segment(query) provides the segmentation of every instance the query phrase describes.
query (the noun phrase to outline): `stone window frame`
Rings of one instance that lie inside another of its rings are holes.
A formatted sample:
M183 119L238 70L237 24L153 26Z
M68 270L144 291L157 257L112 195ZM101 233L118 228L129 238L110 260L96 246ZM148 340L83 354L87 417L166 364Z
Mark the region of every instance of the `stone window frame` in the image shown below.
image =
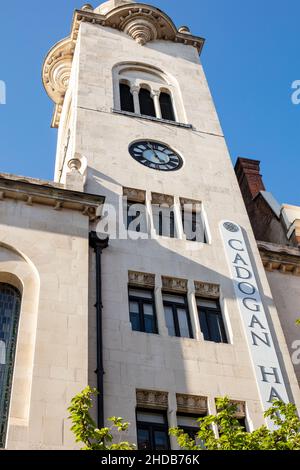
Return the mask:
M187 123L186 115L184 109L178 84L176 79L170 76L154 66L144 63L127 62L116 64L113 68L114 111L127 114L138 117L142 117L172 124L182 125L191 128L192 126ZM156 117L147 116L141 114L140 109L139 93L142 88L148 89L153 99ZM120 86L121 82L130 87L131 92L133 96L134 106L134 113L126 111L122 111L121 107ZM170 95L175 119L174 121L165 120L162 116L160 98L161 93L166 93ZM138 77L141 73L148 77ZM134 73L136 71L137 77L133 77ZM151 79L151 74L153 78Z

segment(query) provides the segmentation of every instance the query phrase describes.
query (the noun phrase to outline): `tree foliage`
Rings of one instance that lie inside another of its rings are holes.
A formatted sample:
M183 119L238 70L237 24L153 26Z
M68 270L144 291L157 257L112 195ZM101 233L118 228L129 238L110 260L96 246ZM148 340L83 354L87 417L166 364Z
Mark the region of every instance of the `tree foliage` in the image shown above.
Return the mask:
M70 413L70 418L73 424L71 429L75 436L77 443L83 443L85 447L81 450L134 450L136 446L125 441L121 441L122 436L128 430L129 424L121 418L113 417L107 420L112 423L111 427L107 427L99 429L89 413L93 406L93 398L98 394L97 390L88 387L72 399L71 405L68 410ZM120 439L118 443L114 443L114 433L119 434Z
M199 428L196 439L192 439L179 428L171 429L170 434L176 437L179 445L182 449L191 450L300 450L300 423L295 405L291 404L285 404L279 401L275 401L272 407L265 413L265 417L271 419L276 426L276 430L269 430L265 425L252 432L246 432L235 417L237 409L237 406L230 401L228 397L217 400L217 414L204 417L199 419ZM218 429L219 438L215 434L215 429Z

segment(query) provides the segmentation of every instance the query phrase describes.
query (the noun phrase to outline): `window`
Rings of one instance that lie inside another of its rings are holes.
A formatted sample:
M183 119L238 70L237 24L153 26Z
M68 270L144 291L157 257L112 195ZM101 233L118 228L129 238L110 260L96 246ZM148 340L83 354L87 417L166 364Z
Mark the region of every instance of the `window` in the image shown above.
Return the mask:
M161 91L159 100L160 102L161 114L163 119L171 121L176 121L175 116L172 100L170 93L162 92Z
M224 323L220 306L218 301L214 300L201 299L197 298L197 305L200 324L201 330L203 334L205 340L218 343L228 343L227 339Z
M175 226L175 216L173 208L169 207L161 206L162 205L153 204L152 206L153 218L153 222L155 230L158 236L163 236L173 238L175 238L176 233Z
M207 243L205 228L202 215L202 204L199 202L188 202L182 198L181 200L182 222L185 235L187 240L190 241L202 243Z
M21 297L20 293L17 289L10 285L1 283L0 286L0 447L4 447L5 443L10 401L11 388L13 375L18 327L20 311Z
M197 434L199 431L200 427L200 423L198 422L199 418L207 416L205 414L201 415L197 415L177 414L177 423L178 427L184 431L184 433L188 435L191 439L195 440L197 445L201 445L201 443L204 449L204 442L200 440L197 436Z
M156 113L153 99L149 90L144 88L141 88L139 93L140 109L140 114L152 117L156 117Z
M130 319L132 326L133 331L136 331L153 334L157 334L158 332L156 318L155 306L154 297L154 292L151 290L143 290L139 289L129 288L129 301Z
M134 231L138 233L147 233L147 226L146 209L145 204L139 203L140 202L127 201L127 209L126 213L127 219L127 230Z
M133 96L131 92L130 86L124 83L120 83L120 96L121 110L123 111L130 112L134 113L134 103Z
M167 417L165 413L142 411L137 410L137 427L138 449L143 450L157 451L170 450L170 444L168 432L168 426Z
M170 337L171 336L176 337L180 337L193 338L193 333L188 309L187 300L185 296L176 295L172 294L163 294L163 300L166 322Z

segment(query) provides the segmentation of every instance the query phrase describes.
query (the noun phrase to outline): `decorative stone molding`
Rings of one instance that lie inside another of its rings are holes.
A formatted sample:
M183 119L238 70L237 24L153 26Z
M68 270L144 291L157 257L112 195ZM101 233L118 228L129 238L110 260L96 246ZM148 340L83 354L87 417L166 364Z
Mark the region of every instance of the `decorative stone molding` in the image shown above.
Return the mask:
M129 201L144 204L146 200L146 191L137 189L129 188L123 188L123 195L125 198L126 196Z
M52 125L56 128L59 122L65 95L68 88L71 73L73 57L75 48L75 43L72 39L68 38L55 45L50 52L45 60L42 73L44 86L48 95L55 103L55 111Z
M139 44L143 46L147 43L156 39L157 39L157 30L155 26L151 21L136 17L136 19L130 20L126 26L124 27L123 31L130 36Z
M137 407L140 408L150 409L157 410L168 410L168 392L157 391L141 390L137 390L136 395Z
M162 286L163 290L170 292L187 293L188 287L188 281L184 279L182 279L170 277L163 276L162 279Z
M177 412L181 413L198 414L207 414L208 410L207 397L189 395L185 394L176 394L177 406Z
M240 418L245 418L246 416L246 406L245 402L232 400L231 403L237 406L237 410L235 414L235 417L239 419Z
M246 416L246 406L245 402L237 400L230 400L231 404L237 406L237 411L236 409L235 417L238 419L247 417Z
M195 290L196 296L207 298L215 299L219 299L220 297L220 286L215 284L208 283L204 282L196 281L194 282L195 286Z
M45 60L43 68L43 82L47 93L54 102L55 106L54 116L52 122L52 127L58 127L65 95L69 82L74 53L81 23L85 22L91 24L109 27L125 33L142 45L155 40L165 40L183 44L197 48L200 55L204 45L204 39L190 34L187 27L182 28L178 31L172 20L164 13L160 10L152 6L141 3L126 2L112 2L112 9L101 8L101 6L95 10L88 4L84 5L81 10L76 10L74 14L72 27L70 36L56 44L50 51Z
M152 204L156 204L156 205L172 207L174 206L174 198L173 196L155 193L152 193Z
M266 271L278 271L284 274L300 276L300 252L298 248L258 241L258 246L264 267L265 267Z
M128 281L130 286L135 286L147 288L154 288L155 286L155 275L153 274L138 272L129 271L128 276Z

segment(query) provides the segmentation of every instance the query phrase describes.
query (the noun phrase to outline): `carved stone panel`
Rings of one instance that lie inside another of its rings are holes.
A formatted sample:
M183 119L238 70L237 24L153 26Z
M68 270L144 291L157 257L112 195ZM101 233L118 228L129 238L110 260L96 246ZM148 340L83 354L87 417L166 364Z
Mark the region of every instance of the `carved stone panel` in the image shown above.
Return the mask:
M162 278L162 286L163 290L171 292L187 293L188 287L188 281L184 279L168 277L164 276Z
M172 207L174 204L174 198L173 196L155 193L152 193L152 204L156 204L156 205Z
M207 397L189 395L183 394L176 394L177 404L177 410L179 413L200 414L205 414L208 412Z
M134 286L150 288L154 288L155 286L155 275L153 274L138 272L129 271L128 280L130 286Z
M168 410L168 393L166 392L159 391L141 390L137 390L136 393L137 407L142 408L157 410Z
M142 190L131 188L123 188L123 195L125 198L126 196L129 201L144 204L146 200L146 192Z
M206 298L219 299L220 297L220 286L215 284L208 283L199 281L195 281L195 292L197 296Z

